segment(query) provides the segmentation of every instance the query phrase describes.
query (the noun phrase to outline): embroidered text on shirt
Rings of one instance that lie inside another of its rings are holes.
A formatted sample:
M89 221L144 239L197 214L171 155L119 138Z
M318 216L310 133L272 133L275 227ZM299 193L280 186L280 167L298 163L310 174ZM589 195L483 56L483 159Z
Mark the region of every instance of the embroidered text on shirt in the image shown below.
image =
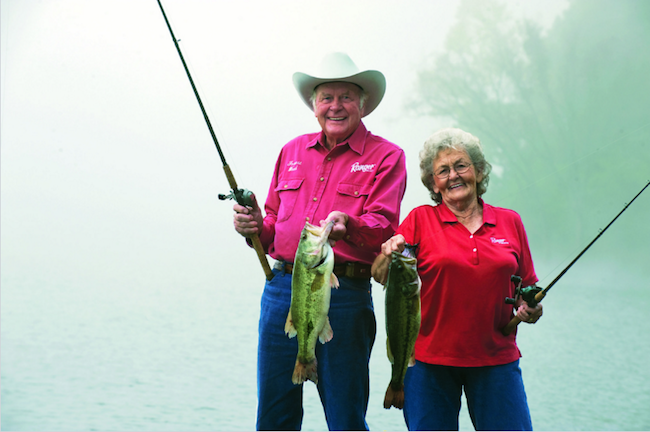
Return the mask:
M286 164L289 168L288 170L289 172L297 170L299 165L303 164L302 163L301 161L290 161Z
M374 164L370 164L362 165L358 163L360 162L355 162L351 167L351 172L360 172L358 171L365 172L372 172L372 171L376 165Z

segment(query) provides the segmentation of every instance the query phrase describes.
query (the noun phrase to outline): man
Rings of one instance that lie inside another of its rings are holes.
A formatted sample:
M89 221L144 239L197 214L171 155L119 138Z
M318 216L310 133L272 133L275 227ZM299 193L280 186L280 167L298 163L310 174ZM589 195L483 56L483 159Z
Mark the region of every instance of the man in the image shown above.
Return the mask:
M317 75L294 73L293 82L301 97L318 119L322 131L297 137L284 146L277 160L265 207L265 217L256 202L252 207L234 206L234 228L245 237L258 234L266 252L275 259L274 278L266 283L261 303L258 354L258 401L257 430L299 430L302 422L302 385L293 385L292 378L298 348L296 339L289 339L283 331L291 300L291 270L302 229L307 221L316 225L335 221L329 238L334 243L335 271L341 287L332 290L329 317L334 336L330 342L316 346L318 389L330 430L369 430L365 419L369 393L368 363L376 332L376 325L371 295L370 266L380 250L380 245L393 234L399 223L399 210L406 186L405 156L401 148L367 131L361 119L378 106L385 92L385 78L380 72L371 70L361 72L345 53L334 53L325 57Z

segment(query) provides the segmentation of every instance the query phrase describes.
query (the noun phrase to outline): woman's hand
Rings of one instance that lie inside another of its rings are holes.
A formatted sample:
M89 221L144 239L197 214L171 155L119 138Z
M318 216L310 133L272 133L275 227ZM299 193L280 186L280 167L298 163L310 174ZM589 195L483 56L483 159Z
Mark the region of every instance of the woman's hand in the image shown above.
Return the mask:
M536 307L534 308L529 307L525 301L521 300L517 310L516 316L523 322L534 324L539 320L543 313L543 308L541 303L538 303Z
M386 282L388 274L388 270L391 260L392 252L395 251L402 252L404 249L406 244L405 239L401 234L397 234L381 245L381 253L376 258L371 268L371 273L374 279L379 283L383 285Z

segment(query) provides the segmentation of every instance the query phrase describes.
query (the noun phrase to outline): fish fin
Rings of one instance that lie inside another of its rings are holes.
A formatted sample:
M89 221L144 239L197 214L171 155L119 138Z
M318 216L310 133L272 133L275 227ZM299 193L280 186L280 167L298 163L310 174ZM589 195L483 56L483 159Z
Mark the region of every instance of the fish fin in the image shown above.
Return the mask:
M392 405L399 409L403 409L404 403L404 388L403 383L399 390L394 390L390 383L386 392L384 403L384 408L389 410Z
M315 357L310 363L304 364L297 359L296 362L292 378L292 382L297 385L304 383L306 380L310 380L317 384L318 382L317 365L317 361Z
M409 360L408 367L412 367L415 366L416 362L415 359L414 354L413 352Z
M339 282L337 276L333 273L332 272L331 277L330 286L338 289L339 287Z
M390 339L387 336L387 355L389 360L391 364L394 364L394 356L391 349Z
M291 338L295 337L297 335L297 331L294 326L293 323L291 314L291 310L290 309L285 323L285 328L284 330L290 339Z
M330 324L329 319L329 317L326 317L326 321L324 326L322 330L319 335L319 341L323 344L332 340L333 336L333 331Z

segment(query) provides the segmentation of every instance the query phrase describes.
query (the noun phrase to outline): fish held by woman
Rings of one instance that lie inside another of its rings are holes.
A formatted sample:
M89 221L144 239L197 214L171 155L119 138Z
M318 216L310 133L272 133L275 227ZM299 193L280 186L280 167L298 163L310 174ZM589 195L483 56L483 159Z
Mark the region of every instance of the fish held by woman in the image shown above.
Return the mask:
M387 353L392 365L391 379L385 395L384 408L389 410L392 405L401 410L404 405L404 377L409 366L415 365L414 350L415 342L419 332L421 319L420 300L420 282L417 272L417 261L414 255L415 246L407 245L404 252L393 251L389 267L387 280L385 286L385 306L387 341Z
M302 231L293 266L291 302L289 313L285 325L285 333L291 338L297 336L298 344L298 353L292 379L293 384L301 384L307 380L318 383L317 364L315 350L317 341L325 343L331 340L333 335L328 316L331 293L331 287L339 287L338 278L333 274L334 262L334 253L328 239L335 222L330 222L322 227L315 226L307 222Z

